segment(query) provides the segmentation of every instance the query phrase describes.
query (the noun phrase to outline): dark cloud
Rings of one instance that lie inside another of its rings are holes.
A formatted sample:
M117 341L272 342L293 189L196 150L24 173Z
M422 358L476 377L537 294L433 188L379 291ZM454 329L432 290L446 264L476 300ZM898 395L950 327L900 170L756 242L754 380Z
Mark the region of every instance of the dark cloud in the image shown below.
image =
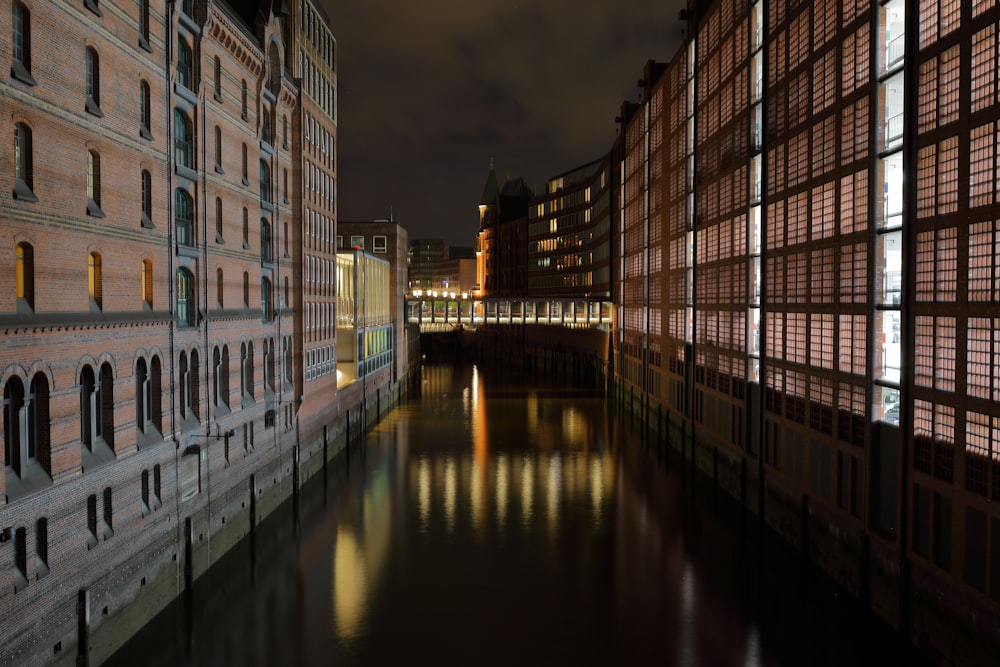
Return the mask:
M472 245L478 226L477 205L492 157L499 178L522 176L536 189L548 178L594 159L610 149L615 137L614 119L623 99L637 99L636 82L647 59L668 60L682 44L678 14L686 0L558 0L457 2L453 0L368 0L361 2L322 0L338 42L338 209L342 220L384 217L391 210L414 237L440 237L455 245Z

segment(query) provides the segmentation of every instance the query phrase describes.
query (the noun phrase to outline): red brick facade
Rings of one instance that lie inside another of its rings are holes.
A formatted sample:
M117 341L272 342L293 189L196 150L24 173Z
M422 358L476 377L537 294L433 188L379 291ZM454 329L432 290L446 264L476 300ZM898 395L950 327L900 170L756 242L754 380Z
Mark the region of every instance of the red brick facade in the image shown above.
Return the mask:
M252 27L231 8L214 1L20 0L0 15L0 112L9 142L4 150L0 204L0 384L4 389L4 470L0 483L0 665L65 659L77 651L98 661L141 619L148 618L238 540L340 446L352 423L371 420L364 401L376 397L380 410L392 401L392 373L368 377L364 390L337 395L333 344L336 214L336 45L326 18L308 2L296 4L286 18L267 11ZM330 334L323 335L308 307L322 304ZM303 68L300 52L324 67ZM318 352L329 347L329 365Z

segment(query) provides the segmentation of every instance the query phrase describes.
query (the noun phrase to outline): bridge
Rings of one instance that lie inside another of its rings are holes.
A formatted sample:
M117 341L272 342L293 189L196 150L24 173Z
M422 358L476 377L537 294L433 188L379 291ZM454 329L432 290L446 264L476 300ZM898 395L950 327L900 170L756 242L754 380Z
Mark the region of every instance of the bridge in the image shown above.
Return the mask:
M405 308L407 322L419 325L421 332L449 331L458 328L474 329L480 325L504 324L546 325L567 327L610 330L612 321L613 305L609 299L507 298L479 298L453 293L427 293L415 292L406 297Z

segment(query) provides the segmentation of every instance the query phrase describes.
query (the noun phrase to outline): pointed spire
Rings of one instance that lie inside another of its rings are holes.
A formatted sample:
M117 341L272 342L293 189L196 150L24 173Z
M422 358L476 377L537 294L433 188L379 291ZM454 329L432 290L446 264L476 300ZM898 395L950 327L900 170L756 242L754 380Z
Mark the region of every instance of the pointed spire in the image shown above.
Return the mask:
M483 205L494 205L498 204L499 194L499 187L497 183L496 175L494 169L494 161L491 154L490 165L490 169L484 189L483 195L480 204Z

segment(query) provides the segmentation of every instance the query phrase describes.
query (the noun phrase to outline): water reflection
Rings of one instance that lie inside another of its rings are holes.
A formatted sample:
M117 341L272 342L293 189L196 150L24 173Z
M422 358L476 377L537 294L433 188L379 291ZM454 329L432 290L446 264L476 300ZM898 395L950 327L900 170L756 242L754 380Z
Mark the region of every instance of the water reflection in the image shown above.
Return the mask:
M864 636L856 617L838 616L827 598L819 605L788 580L789 562L748 542L746 534L702 503L656 453L611 419L602 399L495 377L476 368L426 367L421 397L393 411L327 480L302 491L302 533L292 534L281 520L257 539L251 567L231 567L211 576L188 611L175 606L160 626L147 630L111 664L134 665L162 655L162 664L339 665L425 664L528 665L830 665L868 663L874 652L851 653L865 642L834 642L831 636ZM177 627L187 628L180 644L171 644Z

